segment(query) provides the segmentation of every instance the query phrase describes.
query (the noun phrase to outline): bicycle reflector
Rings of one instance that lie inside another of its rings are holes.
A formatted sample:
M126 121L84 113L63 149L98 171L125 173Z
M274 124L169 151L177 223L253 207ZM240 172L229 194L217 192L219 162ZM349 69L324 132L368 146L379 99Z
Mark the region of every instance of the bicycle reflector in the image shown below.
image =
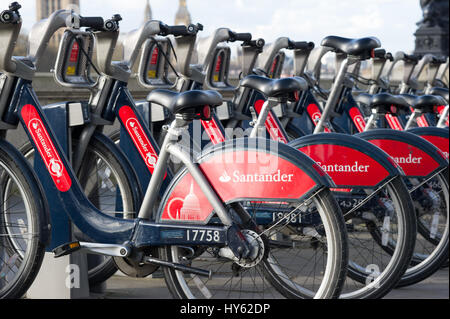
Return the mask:
M138 70L138 81L141 86L148 89L162 88L167 89L173 88L175 84L169 80L169 71L170 73L169 65L171 57L171 43L169 38L161 37L153 37L145 42L143 48Z
M93 88L96 82L91 76L90 70L91 68L94 44L94 38L93 33L70 29L71 30L66 30L61 40L56 61L55 69L54 73L56 81L63 86L75 88Z
M390 113L395 114L397 113L397 107L395 105L391 105L390 108Z

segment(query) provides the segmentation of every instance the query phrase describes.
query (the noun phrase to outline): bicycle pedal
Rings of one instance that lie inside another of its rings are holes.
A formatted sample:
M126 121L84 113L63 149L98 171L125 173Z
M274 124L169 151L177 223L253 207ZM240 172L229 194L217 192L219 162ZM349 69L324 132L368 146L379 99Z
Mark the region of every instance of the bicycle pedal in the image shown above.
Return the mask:
M54 253L54 257L57 258L71 254L76 251L80 250L81 248L80 242L76 241L76 242L67 243L57 247L51 251Z

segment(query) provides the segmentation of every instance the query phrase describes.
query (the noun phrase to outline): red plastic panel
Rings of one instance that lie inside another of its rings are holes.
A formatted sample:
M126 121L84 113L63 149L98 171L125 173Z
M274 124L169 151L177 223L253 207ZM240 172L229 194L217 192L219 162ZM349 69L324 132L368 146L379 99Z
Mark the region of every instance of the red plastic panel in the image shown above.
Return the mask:
M269 112L267 118L265 122L265 126L272 140L280 142L286 144L288 143L288 141L284 135L278 123L273 112ZM255 103L255 109L258 114L259 114L265 101L263 100L257 100Z
M349 110L349 114L353 122L357 128L360 133L363 132L364 132L366 125L365 121L360 111L357 107L353 107Z
M447 159L449 158L449 139L444 137L427 135L419 135L423 138L431 143L435 146L444 154Z
M202 163L200 167L220 198L225 202L235 199L244 198L267 201L272 200L286 200L300 198L317 184L305 172L293 164L277 156L263 152L242 150L215 154ZM206 221L212 212L212 207L200 188L190 174L186 174L175 187L170 195L162 215L162 220L199 221Z
M390 114L386 114L385 117L389 124L390 128L395 130L402 131L403 131L403 127L397 117Z
M375 139L368 141L379 147L391 156L400 166L407 176L427 176L440 166L432 157L420 149L410 144L396 140L384 139Z
M316 104L312 103L313 104L309 104L306 109L314 125L317 126L318 123L322 116L322 114L319 108ZM325 127L324 126L324 131L325 133L329 133L331 132L329 128Z
M320 165L323 170L327 172L337 186L375 186L389 176L389 172L379 163L364 153L354 149L345 146L328 144L317 144L299 148L299 150L310 157Z
M28 104L22 108L21 115L30 134L53 180L57 189L62 192L66 192L71 188L72 182L67 170L64 166L59 155L56 150L54 145L48 134L47 130L43 124L41 117L33 105Z
M211 141L214 145L216 144L225 142L225 137L222 133L222 132L219 128L214 118L213 118L209 121L200 120L203 127L207 133Z
M157 160L158 160L158 155L144 131L140 123L131 107L127 106L122 106L119 112L119 116L132 140L139 152L142 158L146 164L151 174L153 174Z

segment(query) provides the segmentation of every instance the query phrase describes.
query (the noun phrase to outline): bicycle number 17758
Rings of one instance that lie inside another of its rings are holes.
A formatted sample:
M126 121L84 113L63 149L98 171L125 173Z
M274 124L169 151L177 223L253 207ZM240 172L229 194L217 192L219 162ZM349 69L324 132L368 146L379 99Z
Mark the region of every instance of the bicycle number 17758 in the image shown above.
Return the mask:
M199 242L220 242L223 240L220 231L209 230L193 229L188 229L186 232L186 240L188 241Z

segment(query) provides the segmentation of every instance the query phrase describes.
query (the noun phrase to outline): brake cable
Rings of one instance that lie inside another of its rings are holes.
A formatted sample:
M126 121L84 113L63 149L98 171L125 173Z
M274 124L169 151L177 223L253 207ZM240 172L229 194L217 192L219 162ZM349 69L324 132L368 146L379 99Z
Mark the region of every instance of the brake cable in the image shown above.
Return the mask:
M170 60L166 54L165 53L163 48L162 47L154 37L150 37L151 41L151 44L154 43L158 49L162 54L166 60L168 64L172 70L175 74L177 78L180 78L180 76L170 61ZM169 47L174 55L175 60L177 63L177 56L174 48L171 41L169 40L168 39Z
M71 30L66 30L71 34L72 34L80 49L82 53L83 53L87 60L89 65L91 65L94 70L97 74L97 75L101 76L101 74L98 70L93 62L89 56L89 55L84 49L80 40Z

